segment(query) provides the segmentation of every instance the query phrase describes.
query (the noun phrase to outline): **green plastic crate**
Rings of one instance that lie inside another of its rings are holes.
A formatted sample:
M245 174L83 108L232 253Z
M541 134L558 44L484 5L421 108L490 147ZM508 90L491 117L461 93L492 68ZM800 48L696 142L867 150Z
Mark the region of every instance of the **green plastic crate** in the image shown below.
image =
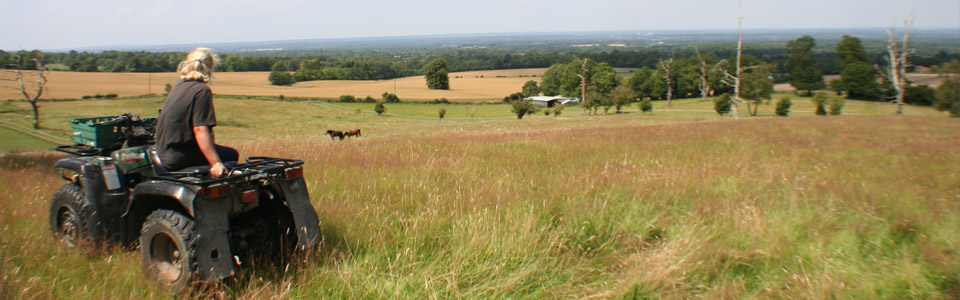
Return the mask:
M114 125L106 125L100 124L101 122L113 120L118 116L105 116L103 117L87 118L71 119L71 126L73 133L73 142L98 148L102 148L115 142L122 138L123 134L118 126Z

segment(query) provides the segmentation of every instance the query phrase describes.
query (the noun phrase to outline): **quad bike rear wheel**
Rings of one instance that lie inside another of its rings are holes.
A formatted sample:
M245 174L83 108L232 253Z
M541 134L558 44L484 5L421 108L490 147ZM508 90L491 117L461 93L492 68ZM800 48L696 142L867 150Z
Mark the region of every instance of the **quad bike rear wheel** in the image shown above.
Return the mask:
M141 256L147 275L152 279L171 292L178 293L188 288L198 278L197 241L196 224L191 218L173 210L160 209L151 213L146 219L141 230L140 240Z

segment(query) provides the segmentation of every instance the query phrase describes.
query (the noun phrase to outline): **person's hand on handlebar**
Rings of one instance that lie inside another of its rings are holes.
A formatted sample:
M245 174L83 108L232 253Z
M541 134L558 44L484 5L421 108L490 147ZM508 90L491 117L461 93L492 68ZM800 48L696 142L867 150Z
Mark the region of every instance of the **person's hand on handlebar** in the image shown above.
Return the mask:
M210 174L215 177L220 177L226 174L227 174L227 170L225 166L222 162L216 162L210 169Z

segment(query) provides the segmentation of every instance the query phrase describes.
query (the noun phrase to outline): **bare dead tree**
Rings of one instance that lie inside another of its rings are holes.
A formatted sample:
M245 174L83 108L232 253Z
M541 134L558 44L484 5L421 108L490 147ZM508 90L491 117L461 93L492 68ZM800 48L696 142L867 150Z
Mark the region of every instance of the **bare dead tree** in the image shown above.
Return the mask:
M909 16L904 18L903 22L904 28L904 34L901 44L898 44L895 38L896 31L894 27L890 27L887 34L888 38L887 48L888 52L889 68L887 75L896 92L895 101L897 108L896 114L903 115L904 93L906 86L905 70L909 66L907 58L914 50L909 48L909 42L912 35L910 28L912 27L913 17Z
M17 55L15 61L16 65L13 72L16 72L16 79L19 84L19 88L26 101L32 106L34 122L33 125L34 129L39 129L39 105L38 101L46 89L47 80L45 72L45 68L42 62L42 57L39 56L32 59L37 68L37 77L35 86L26 84L26 76L22 69L22 55Z
M701 81L699 87L702 97L701 101L706 101L706 98L710 92L710 87L708 81L707 74L707 63L703 58L700 52L699 47L695 47L698 57L701 63Z
M732 115L734 119L738 119L739 102L745 102L740 96L741 84L741 76L744 71L757 67L755 66L751 66L745 67L741 65L742 57L743 40L742 35L742 22L743 18L741 1L738 0L738 33L737 54L735 75L730 74L727 70L723 70L725 76L722 81L729 86L734 87L734 98L732 102Z
M581 73L576 75L581 79L581 99L582 115L586 115L586 108L584 105L586 102L586 84L587 62L588 58L581 59L576 56L574 56L577 60L582 60Z
M671 66L674 60L672 57L666 60L662 59L659 60L659 64L661 68L665 71L665 77L667 88L667 107L673 106L671 105L672 95L672 86L671 82L670 73Z

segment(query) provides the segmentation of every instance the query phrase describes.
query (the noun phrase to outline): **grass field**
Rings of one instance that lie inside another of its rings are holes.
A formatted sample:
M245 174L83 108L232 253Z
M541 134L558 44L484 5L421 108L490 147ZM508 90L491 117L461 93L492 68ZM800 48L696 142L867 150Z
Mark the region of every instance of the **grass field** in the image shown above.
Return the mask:
M793 96L794 110L790 117L746 117L736 121L712 112L712 103L691 99L656 104L653 114L640 114L631 106L626 114L582 116L579 108L567 108L559 118L532 115L518 121L504 104L387 104L388 116L375 116L372 104L249 100L219 97L215 100L218 115L217 140L240 149L242 156L265 155L303 158L310 196L318 212L325 240L322 246L285 271L246 270L225 286L240 299L288 298L299 299L496 299L511 298L716 299L823 298L850 299L952 299L960 295L960 121L925 107L907 107L905 116L893 116L893 105L848 100L843 116L815 117L807 98ZM21 140L16 147L4 143L0 162L0 299L170 298L150 285L141 271L138 253L113 249L88 255L58 249L47 227L48 198L64 182L51 164L65 155L43 150L51 145L0 128L0 139ZM163 102L158 98L42 103L43 132L67 137L69 118L131 112L152 116ZM20 102L0 102L0 119L28 127L28 106ZM362 128L364 137L337 143L322 134L326 129ZM762 105L760 116L773 116L773 105ZM447 119L436 118L440 107L448 109Z

